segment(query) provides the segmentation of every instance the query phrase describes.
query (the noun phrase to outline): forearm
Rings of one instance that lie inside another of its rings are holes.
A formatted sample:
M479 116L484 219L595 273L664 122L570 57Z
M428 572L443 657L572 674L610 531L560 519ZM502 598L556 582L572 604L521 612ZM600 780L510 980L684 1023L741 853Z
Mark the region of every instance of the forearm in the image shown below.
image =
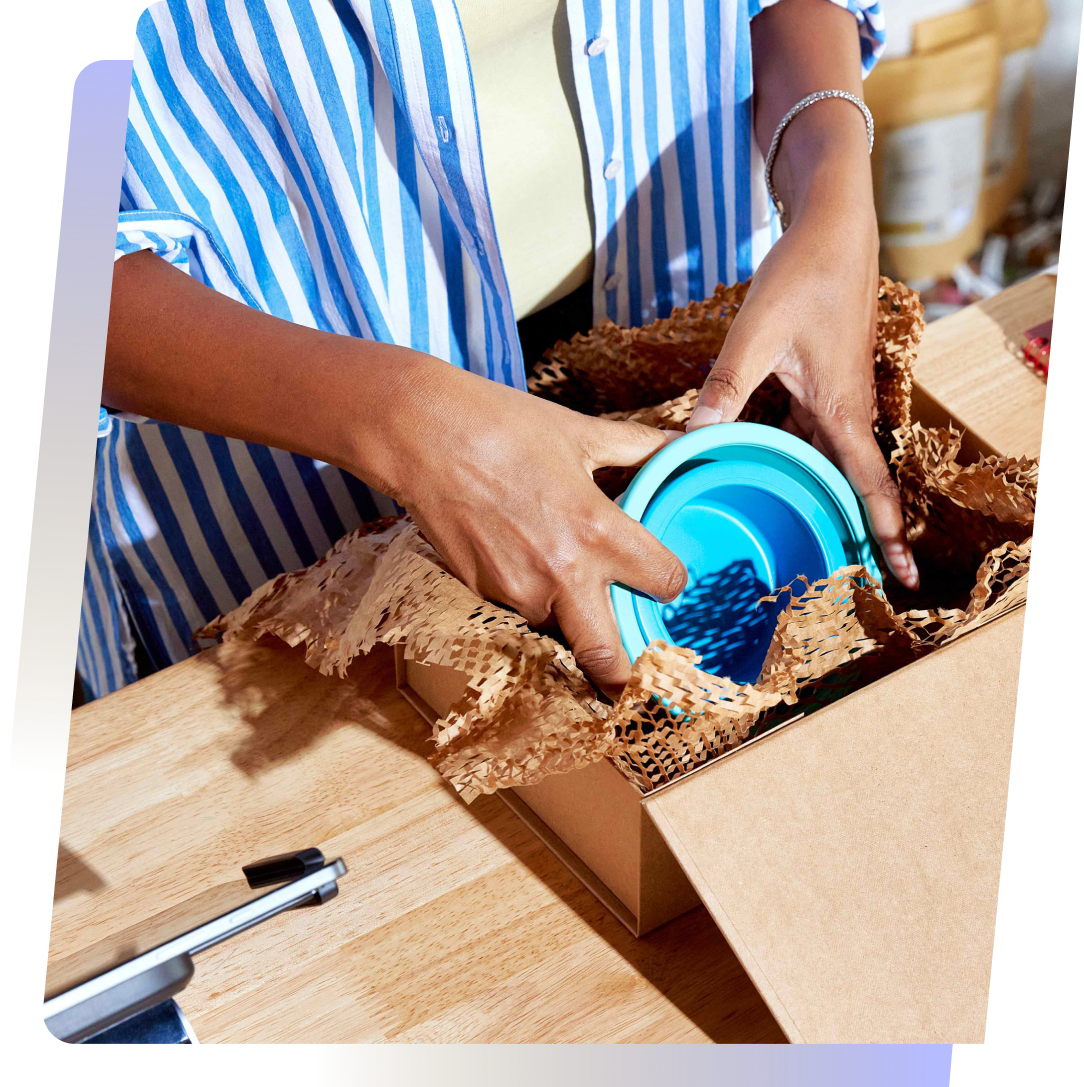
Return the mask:
M737 420L752 390L774 372L790 394L790 413L781 425L836 461L860 497L889 569L910 589L918 586L918 576L908 547L896 488L871 426L877 410L872 359L877 320L878 242L866 128L862 112L845 99L824 99L799 112L786 128L775 157L772 181L783 203L788 229L762 260L688 424L690 429ZM779 121L800 100L815 91L837 89L861 97L861 48L854 15L827 0L782 0L753 18L754 123L757 140L766 157Z
M123 257L115 264L102 396L106 406L214 433L293 451L344 467L384 490L392 488L391 471L382 454L379 430L391 411L409 409L409 397L402 392L415 372L439 361L405 348L315 330L269 316L217 293L146 251Z
M754 18L751 25L754 80L754 128L759 147L766 156L776 127L787 111L803 97L818 90L840 89L862 97L862 74L859 37L853 13L825 0L781 0ZM773 182L793 223L809 211L848 214L864 236L876 235L868 146L863 116L850 101L825 99L802 111L786 128L773 168Z
M684 567L660 542L605 497L592 481L592 472L603 465L640 465L669 440L665 433L637 423L592 418L457 368L424 353L352 337L326 334L265 315L212 291L149 253L124 256L115 267L103 396L107 405L179 424L290 450L336 464L400 501L450 570L482 596L512 606L536 625L555 618L583 668L611 694L617 695L630 674L609 600L609 585L617 581L661 601L673 600L685 583Z

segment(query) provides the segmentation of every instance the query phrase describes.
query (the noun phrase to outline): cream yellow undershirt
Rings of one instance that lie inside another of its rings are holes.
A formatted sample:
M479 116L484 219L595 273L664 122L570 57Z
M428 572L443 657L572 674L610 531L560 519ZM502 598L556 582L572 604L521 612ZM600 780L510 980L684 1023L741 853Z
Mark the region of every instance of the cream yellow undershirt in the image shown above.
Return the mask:
M497 232L517 320L561 298L590 278L593 258L592 231L569 51L569 37L564 0L457 0L471 64L487 179Z

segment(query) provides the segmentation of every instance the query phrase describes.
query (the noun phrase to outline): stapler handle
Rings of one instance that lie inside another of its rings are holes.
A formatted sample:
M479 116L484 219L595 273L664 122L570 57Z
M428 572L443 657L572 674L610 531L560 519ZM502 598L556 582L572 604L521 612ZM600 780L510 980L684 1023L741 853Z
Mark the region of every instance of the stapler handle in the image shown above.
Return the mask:
M299 879L324 867L326 863L324 856L319 848L308 848L296 852L280 854L245 865L242 870L250 887L254 889Z

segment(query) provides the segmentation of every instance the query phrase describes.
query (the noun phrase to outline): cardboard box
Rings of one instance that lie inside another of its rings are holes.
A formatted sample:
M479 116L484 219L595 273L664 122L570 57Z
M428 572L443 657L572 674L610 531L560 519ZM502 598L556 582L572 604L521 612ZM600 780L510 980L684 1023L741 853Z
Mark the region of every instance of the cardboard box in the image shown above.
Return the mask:
M607 907L639 935L703 901L789 1040L816 1042L981 1042L984 1032L1023 615L1020 609L823 710L767 733L652 794L643 795L608 761L499 795ZM422 672L449 672L405 662L405 679L425 685Z
M644 795L608 758L582 769L549 777L536 785L500 791L498 795L633 934L639 937L699 904L700 900L645 808ZM465 687L464 675L450 668L424 665L405 659L401 646L396 648L396 681L401 692L431 724L443 716Z
M979 1042L983 1041L1024 612L1021 607L808 717L794 719L645 796L609 761L498 794L616 916L638 936L703 902L789 1039L814 1042ZM443 714L464 688L462 674L396 657L399 688L430 722ZM911 405L916 418L930 425L963 424L942 401L918 385ZM929 345L960 335L963 319L982 322L980 307L971 307ZM996 451L971 433L961 460ZM1035 286L1022 291L1021 321L1033 318Z

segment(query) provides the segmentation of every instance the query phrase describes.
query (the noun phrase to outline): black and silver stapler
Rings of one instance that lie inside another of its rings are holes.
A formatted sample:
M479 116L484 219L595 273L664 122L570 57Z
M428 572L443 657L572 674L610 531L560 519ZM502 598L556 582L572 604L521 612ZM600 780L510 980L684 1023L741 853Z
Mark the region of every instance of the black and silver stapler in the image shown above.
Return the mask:
M341 857L328 863L319 849L311 848L262 860L242 867L250 888L286 884L47 999L44 1004L45 1025L56 1038L69 1043L191 1042L195 1040L187 1021L172 998L187 986L194 974L193 956L287 910L326 902L338 893L338 879L348 871Z

